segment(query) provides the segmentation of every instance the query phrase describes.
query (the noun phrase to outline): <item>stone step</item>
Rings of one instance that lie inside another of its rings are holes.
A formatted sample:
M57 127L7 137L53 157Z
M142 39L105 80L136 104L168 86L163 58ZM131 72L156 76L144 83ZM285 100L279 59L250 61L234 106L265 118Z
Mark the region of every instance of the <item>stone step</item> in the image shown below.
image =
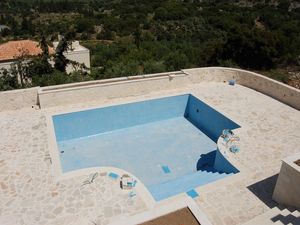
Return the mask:
M290 225L298 225L298 224L300 225L300 212L297 210L289 210L292 212L288 215L289 216L285 218L283 222L285 222L285 224Z
M300 223L300 217L296 218L294 220L287 224L288 225L299 225Z
M291 214L296 217L300 217L300 212L298 210L294 210Z
M282 209L284 210L281 210L280 214L284 216L289 216L287 215L291 214L291 211L287 209Z
M244 225L270 225L274 223L271 219L272 218L279 214L282 211L279 208L275 207L262 214L243 224Z
M220 173L216 172L198 171L194 173L187 174L184 176L159 184L150 186L148 188L151 193L155 199L156 200L158 201L163 199L177 194L186 192L197 187L217 180L228 176L233 175L233 172L232 174Z
M279 213L277 213L270 218L270 220L274 222L274 224L287 224L286 222L291 220L291 211L290 211L286 208L282 210L281 209Z
M279 208L275 207L268 211L263 214L262 214L243 224L244 225L271 225L275 224L280 225L293 225L298 224L300 225L300 212L297 210L290 210L286 208L281 210Z

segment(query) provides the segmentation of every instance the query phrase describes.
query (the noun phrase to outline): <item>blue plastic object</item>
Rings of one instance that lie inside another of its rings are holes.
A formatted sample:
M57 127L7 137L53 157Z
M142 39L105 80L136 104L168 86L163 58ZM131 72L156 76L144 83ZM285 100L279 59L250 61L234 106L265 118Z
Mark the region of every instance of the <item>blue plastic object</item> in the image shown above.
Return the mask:
M233 131L229 129L224 129L222 132L223 135L225 136L229 136L234 135Z
M232 86L235 85L236 81L235 79L232 79L228 81L230 86L231 84Z
M187 192L185 193L192 198L195 198L199 196L199 194L193 189Z
M136 193L132 192L129 193L129 197L133 198L132 197L136 196Z
M162 170L165 171L163 172L167 174L171 172L168 166L162 166Z
M137 182L135 179L133 182L129 182L126 184L130 187L135 187L135 186Z
M240 151L239 147L235 145L231 146L229 149L232 153L236 153Z
M109 177L115 180L118 179L119 175L115 173L112 172L108 174Z

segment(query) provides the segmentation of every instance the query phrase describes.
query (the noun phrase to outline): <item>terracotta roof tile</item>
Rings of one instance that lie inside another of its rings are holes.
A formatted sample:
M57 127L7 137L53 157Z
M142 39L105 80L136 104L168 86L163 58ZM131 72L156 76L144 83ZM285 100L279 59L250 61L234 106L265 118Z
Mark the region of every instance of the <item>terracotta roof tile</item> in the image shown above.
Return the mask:
M10 41L1 45L0 46L0 61L12 60L16 58L22 56L20 55L24 54L31 56L34 56L39 55L42 51L40 47L38 42L29 40L20 40L18 41ZM49 53L52 54L54 53L54 49L50 47L49 48Z

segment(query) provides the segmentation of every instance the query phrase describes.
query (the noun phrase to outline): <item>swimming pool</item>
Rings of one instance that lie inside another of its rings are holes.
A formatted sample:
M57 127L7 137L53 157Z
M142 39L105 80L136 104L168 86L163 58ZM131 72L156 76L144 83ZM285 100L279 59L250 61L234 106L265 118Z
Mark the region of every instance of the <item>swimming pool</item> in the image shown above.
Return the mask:
M62 170L66 172L84 168L108 166L120 168L133 174L142 181L154 198L158 201L180 193L189 191L194 188L234 174L240 171L229 163L217 149L217 140L223 129L234 129L240 126L195 97L189 94L181 95L150 100L88 110L52 116Z

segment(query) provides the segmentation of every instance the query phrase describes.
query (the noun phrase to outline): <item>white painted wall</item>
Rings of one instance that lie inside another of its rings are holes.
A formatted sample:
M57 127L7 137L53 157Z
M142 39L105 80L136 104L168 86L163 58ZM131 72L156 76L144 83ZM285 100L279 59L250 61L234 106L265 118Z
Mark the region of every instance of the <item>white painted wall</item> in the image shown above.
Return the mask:
M67 52L64 54L67 59L83 64L88 68L90 68L90 51L87 49L83 49L79 51ZM66 72L69 73L75 70L74 69L71 65L68 65L66 69Z
M80 45L78 41L73 41L70 47L71 49L64 53L65 57L70 60L83 64L88 68L90 68L90 53L89 49L86 48L81 45ZM69 73L74 71L75 69L72 65L68 65L66 69L66 72ZM58 42L53 42L54 48L56 48L58 44Z
M11 62L0 62L0 69L7 69L7 70L11 68L11 66L13 63L13 61L9 61Z
M300 159L300 153L296 154L288 157L282 160L282 164L278 178L276 184L273 194L273 198L276 202L289 206L295 207L300 210L300 166L296 165L295 162L296 161Z

